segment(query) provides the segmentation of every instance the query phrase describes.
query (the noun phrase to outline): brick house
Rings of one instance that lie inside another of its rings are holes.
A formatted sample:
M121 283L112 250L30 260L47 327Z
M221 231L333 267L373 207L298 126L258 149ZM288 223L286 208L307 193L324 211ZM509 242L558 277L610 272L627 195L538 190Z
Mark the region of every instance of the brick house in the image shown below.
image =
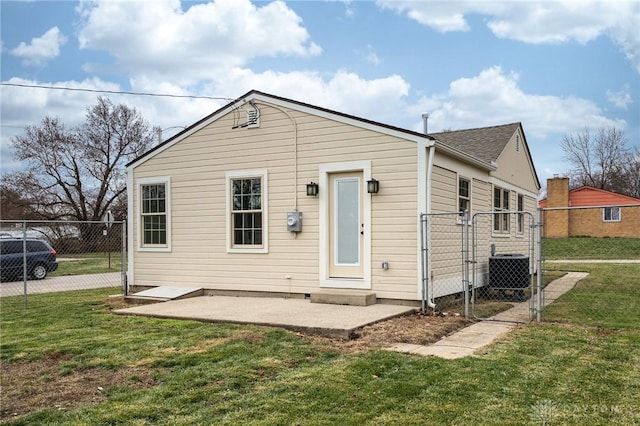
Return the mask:
M605 237L640 237L640 199L627 196L588 186L583 186L569 190L569 178L563 177L555 177L547 180L547 197L538 203L543 210L543 236L551 238L564 238L578 236Z

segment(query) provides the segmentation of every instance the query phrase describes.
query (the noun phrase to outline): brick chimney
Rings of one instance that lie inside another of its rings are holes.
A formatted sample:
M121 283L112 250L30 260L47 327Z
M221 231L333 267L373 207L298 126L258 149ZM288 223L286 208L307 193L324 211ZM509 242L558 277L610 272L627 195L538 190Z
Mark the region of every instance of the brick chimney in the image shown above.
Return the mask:
M555 176L551 179L547 179L547 207L570 207L569 196L569 178L565 177L559 177Z
M544 212L544 236L551 238L567 238L569 235L569 209L570 205L569 194L569 178L554 176L554 178L547 180L547 199L546 208L550 209L557 208L562 208L559 210L549 210Z

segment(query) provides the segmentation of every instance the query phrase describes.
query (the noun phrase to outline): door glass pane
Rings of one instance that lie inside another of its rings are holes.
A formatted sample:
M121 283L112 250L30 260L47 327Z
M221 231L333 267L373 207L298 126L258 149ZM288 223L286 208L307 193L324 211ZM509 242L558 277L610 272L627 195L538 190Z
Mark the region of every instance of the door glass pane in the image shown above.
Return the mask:
M355 265L359 264L360 224L360 217L359 206L360 202L359 187L359 179L355 178L344 179L336 180L335 185L335 212L334 210L336 224L335 229L335 263L338 265Z

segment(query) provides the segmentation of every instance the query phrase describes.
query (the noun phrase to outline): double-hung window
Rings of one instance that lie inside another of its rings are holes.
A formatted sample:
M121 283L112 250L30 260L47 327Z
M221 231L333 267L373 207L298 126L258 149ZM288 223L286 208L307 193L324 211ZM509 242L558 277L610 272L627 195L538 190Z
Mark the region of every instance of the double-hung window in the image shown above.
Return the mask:
M160 178L158 179L139 179L139 213L141 229L140 237L141 241L140 248L157 249L170 249L170 202L169 195L170 191L168 178Z
M524 232L524 213L522 213L524 210L524 196L518 193L517 198L517 209L520 213L518 213L517 216L517 230L518 234L523 234Z
M606 222L616 222L620 221L620 208L618 207L604 207L603 210L603 221Z
M497 187L494 187L493 207L495 212L508 211L509 209L509 197L510 193L508 190ZM494 213L494 223L493 228L496 233L510 233L510 215L507 213Z
M471 201L470 194L470 180L463 178L459 178L458 189L458 212L465 212L470 213L470 205Z
M231 252L267 252L267 240L266 175L266 171L250 171L242 172L227 173L229 229L227 250Z

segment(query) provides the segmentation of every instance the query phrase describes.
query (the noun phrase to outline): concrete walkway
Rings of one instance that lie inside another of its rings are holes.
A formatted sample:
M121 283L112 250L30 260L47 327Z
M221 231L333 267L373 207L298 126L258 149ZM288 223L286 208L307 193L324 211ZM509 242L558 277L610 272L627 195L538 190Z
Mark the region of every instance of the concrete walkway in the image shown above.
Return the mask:
M476 323L440 340L432 345L426 346L411 344L397 344L389 348L389 350L406 353L428 356L436 356L447 359L454 359L473 355L480 349L489 345L516 327L522 322L528 322L530 315L530 301L515 304L515 305L507 311L502 312L487 320ZM587 273L571 272L552 282L544 289L544 304L549 305L562 295L573 288L577 282L586 277Z

